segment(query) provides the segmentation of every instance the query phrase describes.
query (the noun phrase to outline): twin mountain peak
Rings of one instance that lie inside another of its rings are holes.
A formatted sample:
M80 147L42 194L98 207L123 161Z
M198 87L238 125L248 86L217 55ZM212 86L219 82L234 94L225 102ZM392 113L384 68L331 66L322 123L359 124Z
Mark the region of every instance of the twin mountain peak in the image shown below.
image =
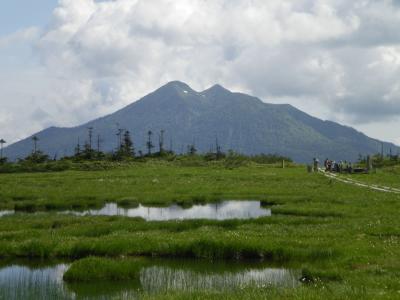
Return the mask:
M358 158L359 154L373 154L381 151L382 142L368 137L352 128L334 122L321 120L305 113L290 105L274 104L266 103L257 98L241 93L234 93L218 84L199 93L183 82L172 81L137 101L114 113L73 128L62 128L52 127L35 134L40 139L39 148L51 156L61 157L67 155L72 155L78 140L83 141L87 140L87 127L93 127L95 135L100 134L102 142L101 147L103 151L111 151L116 148L116 137L117 125L131 132L136 150L145 152L148 131L158 132L165 130L165 141L176 152L184 152L189 144L195 143L197 149L201 152L208 152L214 148L216 137L223 150L232 150L246 154L275 153L287 156L299 162L309 162L314 157L354 161ZM24 157L32 151L32 136L6 147L5 153L11 160ZM395 152L400 150L395 144L383 143L384 148Z

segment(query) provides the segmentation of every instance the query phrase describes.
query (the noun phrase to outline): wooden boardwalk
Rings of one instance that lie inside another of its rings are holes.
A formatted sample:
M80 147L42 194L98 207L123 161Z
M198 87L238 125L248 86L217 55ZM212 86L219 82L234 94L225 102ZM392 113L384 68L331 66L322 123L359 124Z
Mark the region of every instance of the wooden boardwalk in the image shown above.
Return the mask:
M353 179L342 176L338 174L327 172L321 168L320 167L319 172L328 178L336 180L344 183L366 188L377 191L389 193L400 194L400 189L385 186L381 186L373 184L364 183Z

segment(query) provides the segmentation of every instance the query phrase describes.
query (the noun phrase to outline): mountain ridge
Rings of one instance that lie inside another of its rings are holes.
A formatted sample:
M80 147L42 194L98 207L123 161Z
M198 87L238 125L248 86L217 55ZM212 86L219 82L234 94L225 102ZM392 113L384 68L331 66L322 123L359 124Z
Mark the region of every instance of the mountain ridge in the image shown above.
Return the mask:
M60 156L72 155L78 140L82 143L87 139L87 127L93 127L95 135L100 134L103 141L101 147L105 151L111 151L117 147L116 131L118 127L131 131L136 150L145 150L148 129L156 133L166 130L166 140L176 152L183 152L190 143L196 142L196 147L202 152L212 151L217 137L224 151L229 149L246 154L273 153L289 156L296 161L303 162L309 161L314 157L340 159L352 161L356 160L359 154L371 154L379 152L382 144L387 149L392 148L392 151L400 151L399 147L391 143L382 142L371 138L353 128L330 121L321 120L305 113L289 104L268 104L258 98L242 93L232 92L218 84L199 92L194 90L184 82L172 81L136 101L113 113L90 121L76 127L50 127L37 133L40 148L51 156ZM31 152L32 142L29 137L4 148L4 153L12 160L26 156ZM154 144L157 138L155 133Z

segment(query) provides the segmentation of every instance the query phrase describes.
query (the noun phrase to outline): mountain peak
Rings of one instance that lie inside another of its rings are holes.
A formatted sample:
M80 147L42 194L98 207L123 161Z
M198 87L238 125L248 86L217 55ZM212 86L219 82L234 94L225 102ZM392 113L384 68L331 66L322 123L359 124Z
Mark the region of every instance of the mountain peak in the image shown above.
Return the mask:
M205 90L204 93L213 94L228 93L226 92L230 93L230 91L219 84L216 84L211 87Z
M170 81L172 82L168 82L164 87L174 88L180 90L192 90L190 86L187 84L183 82L179 81Z
M172 88L181 91L190 91L194 92L194 90L187 84L183 82L176 80L175 81L171 81L164 85L162 88ZM229 92L230 94L230 91L219 84L216 84L203 91L202 93L211 93L216 94L214 93Z

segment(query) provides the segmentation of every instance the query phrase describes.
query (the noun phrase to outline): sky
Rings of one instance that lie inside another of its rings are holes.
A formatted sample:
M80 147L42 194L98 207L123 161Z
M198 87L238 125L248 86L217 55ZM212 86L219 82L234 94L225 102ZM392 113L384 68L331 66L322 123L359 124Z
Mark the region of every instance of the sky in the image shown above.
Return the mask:
M270 103L289 103L314 116L353 127L372 137L400 144L400 0L292 0L99 0L15 0L0 2L0 138L6 139L9 144L51 126L74 126L113 112L137 100L169 81L180 80L200 91L218 83L231 90L248 93Z
M0 20L1 24L0 31L0 35L2 36L33 26L38 26L43 27L47 25L51 19L52 11L57 7L58 1L56 0L42 0L38 1L20 0L14 0L10 1L2 1L0 4Z

